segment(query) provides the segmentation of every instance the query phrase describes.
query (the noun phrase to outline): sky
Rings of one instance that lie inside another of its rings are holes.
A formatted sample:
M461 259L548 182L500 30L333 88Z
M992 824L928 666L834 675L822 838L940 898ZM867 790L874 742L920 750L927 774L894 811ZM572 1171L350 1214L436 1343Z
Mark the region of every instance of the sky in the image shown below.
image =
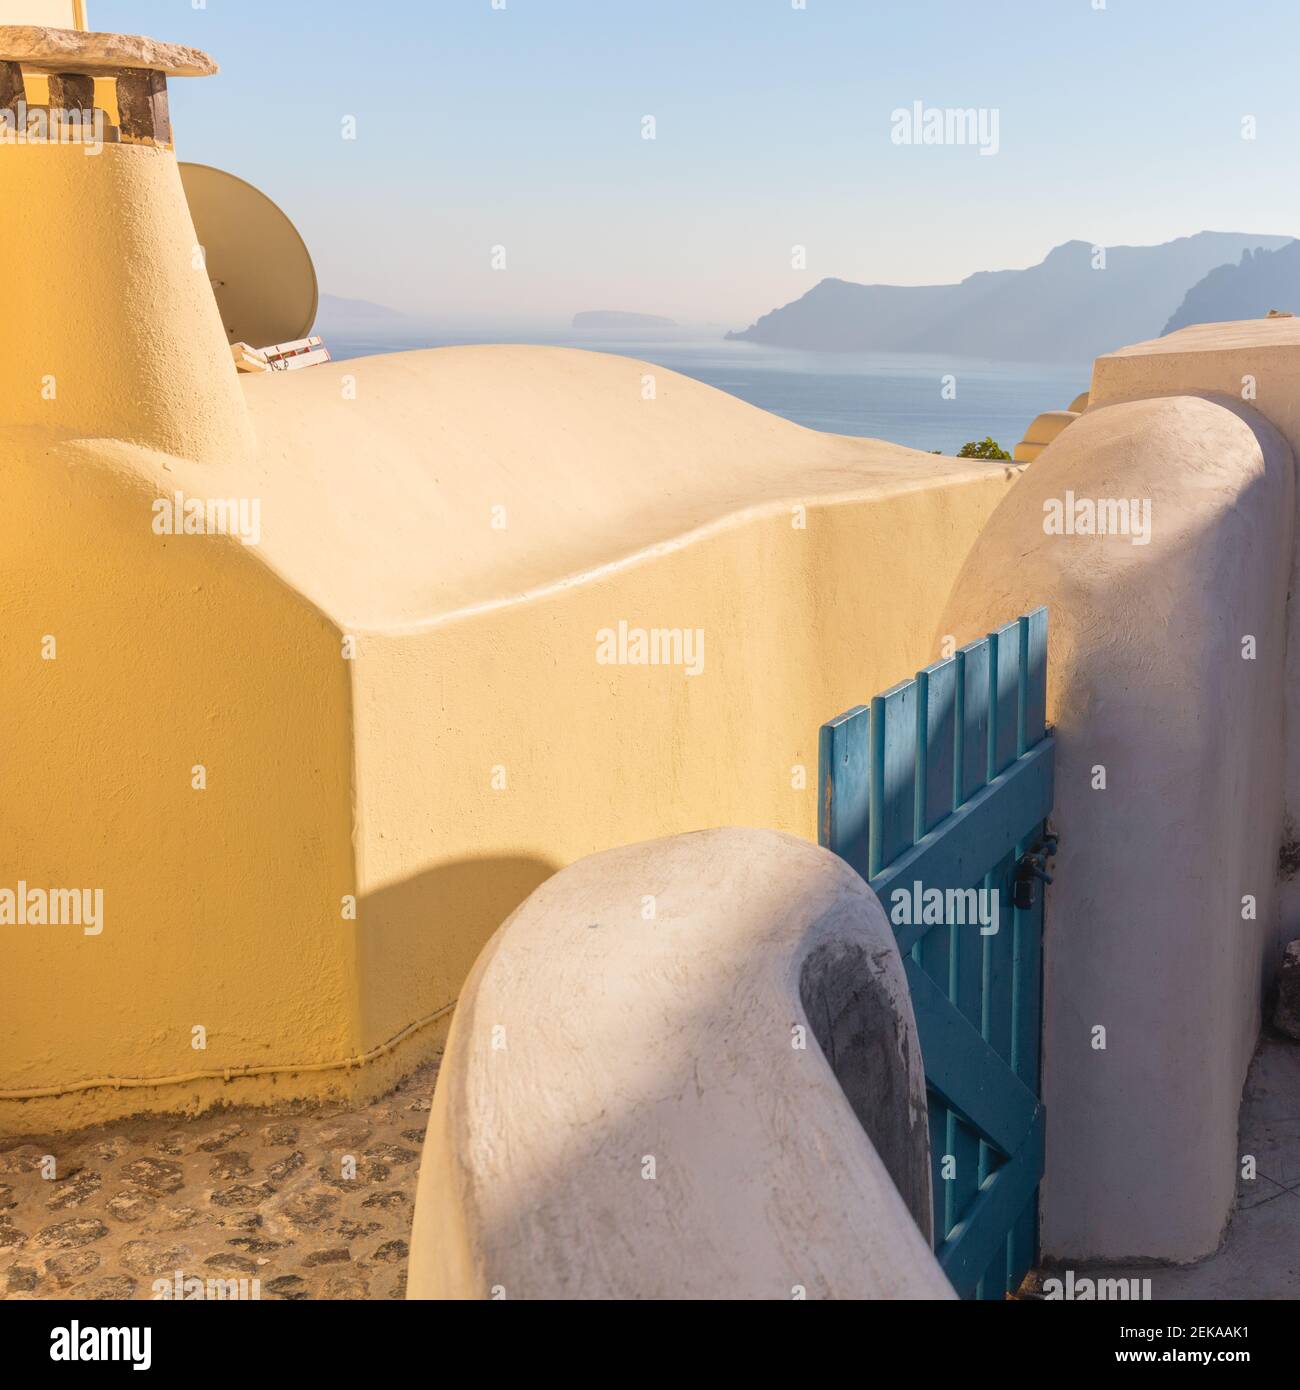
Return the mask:
M90 27L192 44L213 54L223 70L214 78L170 82L179 158L220 166L259 186L293 218L311 250L323 291L391 306L449 326L566 323L577 310L618 309L668 315L683 323L741 327L829 276L865 282L946 284L978 270L1027 266L1070 238L1103 245L1156 243L1205 229L1300 235L1300 86L1293 75L1300 44L1299 0L428 0L88 0ZM977 108L998 124L996 154L969 144L904 144L893 112Z

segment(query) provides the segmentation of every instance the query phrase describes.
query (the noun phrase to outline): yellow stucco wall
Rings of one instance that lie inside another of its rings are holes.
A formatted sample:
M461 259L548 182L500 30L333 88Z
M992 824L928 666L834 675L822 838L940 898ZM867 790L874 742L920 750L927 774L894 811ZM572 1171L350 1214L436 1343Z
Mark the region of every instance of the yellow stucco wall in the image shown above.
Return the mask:
M365 993L367 1042L387 1036L411 1013L428 1008L432 981L450 1001L484 942L516 904L554 870L597 850L680 831L729 824L768 826L815 839L818 725L935 658L920 614L939 613L969 538L1004 490L997 478L811 509L808 531L794 530L789 509L781 505L580 585L440 624L427 634L367 634L356 667L358 842L363 900L362 960L364 977L387 982ZM594 634L624 617L630 625L703 628L706 669L696 678L670 667L596 666Z
M0 300L15 307L0 343L0 436L7 504L0 512L0 677L9 696L0 882L104 889L104 932L0 924L0 973L23 984L0 1020L0 1132L70 1127L137 1111L378 1090L432 1049L475 954L504 916L553 869L595 849L693 827L746 822L813 836L818 724L931 659L930 637L958 568L1016 470L813 433L659 368L603 355L532 348L454 349L392 356L240 380L232 369L169 152L112 145L92 159L72 147L0 150L0 244L36 247L18 272L0 261ZM619 623L705 630L705 671L598 665L596 631ZM180 490L190 496L258 500L260 540L153 534L151 500ZM36 225L97 227L69 260ZM342 916L347 894L360 899L357 921ZM193 765L207 768L206 790L191 787Z
M49 445L3 430L5 507L0 510L0 684L6 693L5 813L0 831L0 883L103 889L103 931L90 937L75 926L0 925L1 971L10 984L0 1019L0 1092L49 1092L110 1079L174 1078L226 1069L328 1062L358 1054L356 938L340 924L339 899L353 889L349 684L334 628L233 540L154 536L140 451L102 443ZM36 1129L147 1108L200 1106L220 1096L225 1083L190 1080L155 1091L103 1087L0 1107L0 1128ZM196 765L205 768L206 789L193 788ZM206 1048L194 1048L196 1025L206 1030Z
M0 381L6 386L2 422L81 436L127 439L187 457L210 459L251 452L252 439L225 337L182 190L175 159L168 152L140 145L107 146L93 156L77 145L7 145L0 149L0 243L12 251L1 264L5 317L16 329L0 335Z
M7 811L0 825L0 885L102 889L104 930L89 938L75 927L0 924L0 968L15 988L0 1016L0 1129L43 1129L146 1108L202 1106L223 1095L225 1081L177 1080L156 1088L132 1084L240 1069L333 1063L358 1055L358 979L353 936L339 929L339 900L352 890L350 683L331 624L233 537L157 537L151 500L169 494L183 454L195 469L250 465L254 442L208 282L192 255L195 238L171 155L142 147L110 147L92 158L74 146L0 149L0 243L27 253L0 262L7 331L0 338L0 441L6 502L0 513L0 663L9 727L2 766ZM52 228L93 227L71 256ZM206 768L206 790L192 788L194 766Z
M85 0L0 0L0 25L31 25L78 29L87 29L87 17Z

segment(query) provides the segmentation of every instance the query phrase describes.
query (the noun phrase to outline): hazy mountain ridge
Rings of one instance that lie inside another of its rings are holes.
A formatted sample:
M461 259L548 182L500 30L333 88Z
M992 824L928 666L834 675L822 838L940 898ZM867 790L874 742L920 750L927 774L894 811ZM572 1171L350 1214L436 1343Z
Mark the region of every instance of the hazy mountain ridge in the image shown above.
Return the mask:
M325 293L320 293L317 316L313 332L322 335L336 335L345 336L359 332L390 330L397 331L419 325L420 320L390 307L368 301L341 297Z
M1300 312L1300 242L1294 240L1278 249L1244 250L1238 263L1216 267L1190 289L1182 303L1163 328L1164 334L1189 325L1267 316L1269 310Z
M825 278L799 299L768 313L749 328L727 337L789 347L829 351L897 351L1022 360L1081 362L1123 345L1157 336L1193 286L1215 268L1236 261L1250 248L1278 249L1293 240L1287 236L1205 232L1152 247L1107 247L1104 269L1094 268L1093 244L1076 239L1056 247L1039 264L1025 269L975 273L957 284L929 286L866 285Z
M678 327L672 318L646 313L616 310L590 310L576 313L573 317L571 325L577 331L632 331L644 329L656 330Z

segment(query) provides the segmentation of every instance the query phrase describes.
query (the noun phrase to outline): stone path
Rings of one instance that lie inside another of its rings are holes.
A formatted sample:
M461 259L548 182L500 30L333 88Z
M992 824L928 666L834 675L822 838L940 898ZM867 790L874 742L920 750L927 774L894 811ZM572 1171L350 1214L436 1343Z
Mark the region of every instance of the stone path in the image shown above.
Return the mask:
M437 1070L436 1061L418 1071L388 1095L366 1107L288 1105L273 1110L219 1111L195 1120L144 1118L60 1138L0 1138L0 1298L150 1299L157 1279L232 1280L259 1280L261 1299L398 1299L404 1297L409 1234L420 1153ZM1266 1037L1251 1067L1241 1113L1241 1152L1256 1155L1257 1177L1239 1182L1238 1207L1220 1252L1188 1268L1080 1266L1077 1276L1151 1278L1154 1299L1300 1299L1300 1044ZM42 1175L46 1156L55 1157L54 1177Z
M1253 1061L1246 1084L1240 1116L1239 1152L1256 1158L1256 1175L1252 1180L1239 1176L1237 1206L1221 1249L1196 1265L1177 1267L1076 1267L1076 1276L1150 1279L1153 1300L1220 1299L1300 1299L1300 1043L1266 1035Z
M158 1279L200 1279L210 1297L222 1291L208 1281L245 1281L242 1296L249 1296L257 1279L261 1299L399 1299L404 1297L409 1234L419 1160L437 1069L436 1061L418 1071L381 1100L361 1107L288 1105L269 1110L219 1111L194 1120L145 1117L60 1138L0 1138L0 1298L152 1299Z

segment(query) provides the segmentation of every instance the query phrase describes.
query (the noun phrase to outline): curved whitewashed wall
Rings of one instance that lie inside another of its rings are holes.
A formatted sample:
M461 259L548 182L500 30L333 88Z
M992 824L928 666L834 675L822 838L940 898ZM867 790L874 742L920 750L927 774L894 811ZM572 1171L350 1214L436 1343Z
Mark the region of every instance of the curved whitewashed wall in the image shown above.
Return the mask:
M1135 344L1096 360L1091 389L1091 404L1108 404L1131 399L1186 393L1216 395L1246 403L1277 428L1300 458L1300 318L1279 317L1191 326L1156 340ZM1300 934L1300 604L1291 604L1287 635L1285 784L1286 808L1279 859L1281 903L1270 942L1266 943L1266 978L1270 986L1286 944ZM1291 590L1296 591L1297 565L1293 558Z
M761 830L719 829L618 848L576 862L539 887L488 943L462 993L439 1078L420 1174L408 1283L411 1298L481 1297L632 1298L952 1297L952 1292L899 1189L928 1228L930 1200L924 1077L901 960L882 909L860 878L838 858L791 836Z
M1215 1250L1231 1211L1237 1167L1237 1117L1244 1077L1259 1030L1261 971L1277 912L1276 861L1282 818L1287 589L1294 539L1294 478L1291 448L1268 422L1236 401L1182 395L1092 407L1042 453L995 512L963 568L940 631L963 642L1042 602L1050 609L1049 714L1057 733L1056 813L1061 846L1049 895L1045 963L1044 1095L1048 1120L1041 1237L1047 1257L1195 1259ZM1088 503L1129 503L1130 534L1080 534ZM1060 514L1074 516L1074 534L1054 532Z

